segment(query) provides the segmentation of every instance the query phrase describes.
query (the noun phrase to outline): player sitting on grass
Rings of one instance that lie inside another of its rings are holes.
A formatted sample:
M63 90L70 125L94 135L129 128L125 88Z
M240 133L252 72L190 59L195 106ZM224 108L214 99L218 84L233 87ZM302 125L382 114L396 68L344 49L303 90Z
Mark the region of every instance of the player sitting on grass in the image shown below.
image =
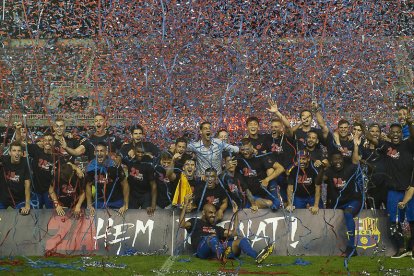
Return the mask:
M272 254L274 248L273 243L271 243L260 251L259 253L253 249L248 239L244 237L235 240L234 238L239 225L238 214L237 216L238 207L233 200L233 209L234 223L231 229L225 229L222 227L216 225L216 208L211 204L204 204L201 218L192 218L187 221L185 220L186 206L191 203L192 195L187 195L180 216L180 227L186 229L192 239L192 247L195 252L197 257L202 259L213 258L217 258L224 262L228 259L238 257L242 252L255 259L256 263L259 264L263 262L268 256Z

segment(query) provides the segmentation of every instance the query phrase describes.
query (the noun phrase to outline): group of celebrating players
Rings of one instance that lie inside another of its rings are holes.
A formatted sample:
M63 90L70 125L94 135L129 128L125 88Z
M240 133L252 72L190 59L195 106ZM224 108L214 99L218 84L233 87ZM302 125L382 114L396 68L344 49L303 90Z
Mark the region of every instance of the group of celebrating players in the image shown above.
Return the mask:
M414 218L414 186L412 177L414 161L414 133L413 120L407 107L398 108L398 123L390 124L388 134L383 133L379 124L370 124L367 128L361 120L351 123L343 119L339 120L336 130L330 131L317 103L313 102L310 109L300 111L300 124L291 127L290 121L280 112L275 101L269 101L268 109L274 116L270 123L272 133L260 134L260 121L256 116L246 119L247 134L236 146L229 143L226 129L219 129L214 137L210 122L202 122L199 127L200 140L191 142L184 137L177 138L168 150L162 151L154 144L144 140L144 128L137 124L130 128L131 140L125 143L107 130L107 118L102 113L94 117L94 133L82 139L68 138L64 120L58 119L54 122L50 132L46 132L38 141L30 142L22 122L15 123L14 139L8 146L8 153L1 156L0 199L0 209L15 208L23 215L29 214L32 208L54 208L62 217L69 209L74 216L81 216L86 208L92 216L96 209L116 208L121 216L129 209L145 209L150 216L158 209L170 209L177 205L181 206L180 226L185 229L193 236L193 247L199 258L216 257L224 259L237 257L242 251L260 263L274 250L272 243L259 252L254 251L246 238L232 239L237 233L238 220L237 213L240 208L250 208L253 212L265 208L275 210L282 208L290 212L299 209L308 208L311 214L318 214L320 208L343 209L348 241L344 256L348 257L357 255L355 244L355 218L362 208L382 208L388 211L390 222L390 234L398 249L394 257L413 256ZM228 208L234 211L234 221L232 229L224 229L216 225ZM401 224L406 218L410 227L411 239L406 246ZM202 218L186 220L185 214L194 211L201 211ZM87 165L81 166L78 159L87 160ZM183 185L189 186L189 192L183 192ZM318 126L314 126L314 117ZM184 199L181 203L177 198Z

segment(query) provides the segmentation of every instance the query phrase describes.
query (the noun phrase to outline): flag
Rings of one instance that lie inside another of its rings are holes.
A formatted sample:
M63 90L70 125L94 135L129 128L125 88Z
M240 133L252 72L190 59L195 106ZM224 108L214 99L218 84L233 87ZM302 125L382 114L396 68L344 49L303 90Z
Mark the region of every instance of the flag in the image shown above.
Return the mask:
M181 206L184 204L184 200L185 196L192 193L192 190L190 185L184 173L181 173L180 179L176 188L172 202L172 205L177 206L177 205Z

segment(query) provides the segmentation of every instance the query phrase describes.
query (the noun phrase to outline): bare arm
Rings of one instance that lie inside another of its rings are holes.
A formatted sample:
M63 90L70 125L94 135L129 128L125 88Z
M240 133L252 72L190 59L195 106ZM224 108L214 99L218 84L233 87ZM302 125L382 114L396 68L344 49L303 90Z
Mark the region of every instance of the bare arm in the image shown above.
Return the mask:
M405 192L404 196L402 201L398 203L398 207L401 209L405 208L407 203L411 200L414 194L414 187L412 186L410 186Z
M267 174L268 176L264 179L262 180L262 184L267 187L270 181L276 178L282 173L285 171L284 167L277 162L276 161L273 165L273 168L271 168L267 170Z
M129 191L130 193L129 185L127 179L128 178L124 178L122 182L121 183L123 194L124 205L118 210L119 214L122 215L128 210L129 204Z
M359 164L360 157L359 154L359 146L361 142L361 137L354 137L354 147L352 155L352 163L355 164Z
M228 200L226 197L222 202L222 203L219 208L217 212L217 219L220 220L223 218L225 210L227 209L228 205Z
M28 214L30 210L30 180L26 180L24 181L25 193L25 206L26 207L22 208L22 214Z
M187 221L185 221L185 216L188 205L191 204L192 196L192 194L189 194L185 196L184 201L184 205L181 211L180 215L179 224L180 228L188 229L191 227L191 223Z
M293 135L293 131L289 121L279 110L277 104L274 100L270 100L268 101L270 108L267 108L267 110L275 114L282 122L285 127L285 133L290 137L294 136Z
M149 215L153 215L155 211L156 207L157 191L157 186L155 180L153 180L150 182L151 190L151 206L147 208L147 214Z

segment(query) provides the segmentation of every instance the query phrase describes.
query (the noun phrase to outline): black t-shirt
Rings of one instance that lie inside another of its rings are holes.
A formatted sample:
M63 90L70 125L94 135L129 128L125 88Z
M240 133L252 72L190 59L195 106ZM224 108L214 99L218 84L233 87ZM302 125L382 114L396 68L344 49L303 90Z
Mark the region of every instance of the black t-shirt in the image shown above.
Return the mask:
M265 148L267 152L271 152L273 154L269 157L273 158L273 163L277 162L285 168L289 168L295 161L296 152L294 140L285 135L283 135L277 138L273 138L271 135L265 136Z
M412 176L414 152L414 142L410 139L408 139L403 141L398 144L394 144L389 142L384 142L380 145L378 150L384 157L384 162L386 173L389 177L387 179L389 183L387 183L389 188L393 190L401 191L405 191L409 186L414 186Z
M294 133L295 140L297 141L298 145L299 148L306 144L307 134L309 132L305 132L302 128L298 128ZM324 145L326 145L326 142L323 136L322 130L317 128L311 127L310 130L316 132L318 136L319 142Z
M87 157L89 162L95 158L95 146L99 143L103 143L107 145L108 147L108 152L117 152L120 150L122 143L120 139L117 136L109 134L107 131L103 136L99 136L91 135L88 139L84 139L80 142L85 148L85 154Z
M316 187L315 183L317 172L309 165L307 168L298 170L298 165L292 168L289 173L288 180L288 184L294 187L295 196L302 198L311 196L315 196L315 187Z
M268 194L262 189L260 181L267 177L267 172L266 174L266 170L273 167L273 161L268 158L253 157L249 159L240 158L237 163L236 172L237 177L241 180L243 190L245 191L249 189L253 196L265 197Z
M131 160L133 161L126 162L128 169L128 181L130 189L130 198L132 199L136 196L144 194L151 192L151 183L154 179L154 168L150 164L145 162L141 162L135 159Z
M157 204L160 208L164 208L172 204L172 200L176 189L176 183L178 183L174 181L170 181L166 175L166 170L161 166L156 166L155 169L155 181L157 185Z
M29 155L32 159L33 181L34 192L38 193L42 193L47 192L53 180L53 177L59 165L59 156L56 154L49 154L45 153L43 149L36 144L30 144L26 146L28 147Z
M206 188L205 190L204 188L206 184L204 182L202 185L198 185L195 189L194 198L194 202L195 202L201 211L205 204L209 203L215 206L217 210L218 210L223 202L223 200L228 197L227 196L225 190L218 184L212 189ZM205 191L203 196L203 193L204 189Z
M55 147L54 145L55 150L59 155L60 157L65 163L70 162L74 163L74 161L76 158L76 156L70 155L66 150L61 147L60 141L55 139ZM79 146L79 142L77 139L71 138L65 138L66 143L69 148L75 149Z
M217 236L219 240L224 240L224 232L225 232L224 228L216 225L212 225L209 223L197 218L192 218L187 221L191 223L191 228L186 229L189 234L191 233L191 244L194 251L195 253L197 250L197 248L199 244L203 237L210 236Z
M95 170L93 166L88 166L85 179L86 183L91 183L97 185L98 200L106 202L114 202L119 200L123 200L123 195L122 182L125 178L125 174L121 166L117 167L110 165L106 166L102 166L98 165L98 168Z
M81 192L85 190L85 178L81 179L77 177L75 173L69 182L63 182L56 175L54 185L54 190L58 198L60 204L65 207L72 208L77 202L81 193Z
M335 153L337 152L341 153L342 156L347 164L351 164L352 162L352 158L354 147L354 142L351 140L345 139L347 140L340 140L340 146L335 144L334 139L332 133L329 133L327 141L328 141L327 149L329 154ZM363 138L359 147L358 146L358 151L360 156L363 151L363 145L365 141Z
M231 198L231 199L235 201L239 208L244 208L246 205L246 196L245 192L242 187L241 181L237 175L233 176L229 175L228 173L224 172L220 177L220 179L227 191Z
M160 151L158 147L154 144L153 143L144 141L145 142L140 142L136 144L132 143L129 143L122 145L120 152L124 159L129 158L128 153L129 151L134 149L135 145L139 145L143 150L144 153L150 153L152 156L157 157L160 153ZM145 155L144 154L143 161L149 161L152 159Z
M350 201L355 200L362 201L362 194L361 187L356 187L356 174L358 166L354 164L344 164L344 168L340 171L335 171L331 166L327 171L325 175L327 178L327 204L328 208L334 208L338 200L338 206L346 203Z
M199 178L194 176L193 179L187 179L191 188L193 195L197 187L200 186L204 187L204 182ZM176 172L176 178L174 181L174 186L177 187L178 183L181 178L181 174L184 172ZM174 195L175 191L175 189L173 192Z
M10 156L3 156L0 158L1 166L0 180L1 186L1 194L0 198L2 202L5 206L14 206L19 203L25 201L25 185L24 187L25 180L30 180L30 175L29 168L25 159L21 159L19 164L12 164Z
M266 146L265 141L268 140L268 136L271 136L268 134L258 134L258 138L256 139L249 137L248 138L253 146L258 152L258 154L261 154L266 152Z

